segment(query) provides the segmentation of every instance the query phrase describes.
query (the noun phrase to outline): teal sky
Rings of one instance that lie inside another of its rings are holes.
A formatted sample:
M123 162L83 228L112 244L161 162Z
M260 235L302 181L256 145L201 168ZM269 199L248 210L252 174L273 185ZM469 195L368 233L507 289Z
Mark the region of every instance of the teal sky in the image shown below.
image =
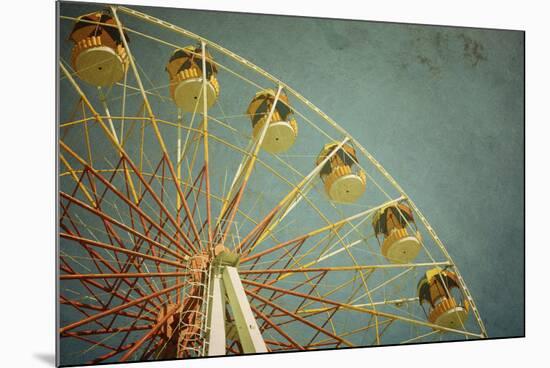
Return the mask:
M372 153L412 198L437 232L460 270L476 302L491 338L524 335L524 139L524 33L517 31L494 30L259 15L139 7L138 9L203 36L246 58L289 85L318 106ZM61 9L62 14L76 16L98 8L93 6L63 3ZM322 144L305 136L301 149L317 154ZM61 22L61 54L69 52L71 46L62 37L71 25ZM165 57L159 50L151 49L145 52L152 60ZM165 77L164 70L158 70L158 81ZM304 160L298 168L311 169ZM223 168L231 162L218 161Z

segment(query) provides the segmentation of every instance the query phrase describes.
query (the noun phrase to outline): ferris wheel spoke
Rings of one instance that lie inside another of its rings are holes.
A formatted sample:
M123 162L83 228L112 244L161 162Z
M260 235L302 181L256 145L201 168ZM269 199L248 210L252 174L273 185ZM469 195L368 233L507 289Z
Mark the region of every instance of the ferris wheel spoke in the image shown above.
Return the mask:
M285 265L281 267L285 270L293 260L295 255L300 249L305 242L305 240L297 242L292 246L286 248L281 256L274 259L270 263L266 268L269 269L273 269L278 264L285 260L285 256L286 257L291 253L293 254L288 257ZM270 274L263 274L266 280L272 275ZM249 268L254 269L256 262ZM263 275L258 275L255 279L259 279Z
M197 249L194 244L195 242L191 241L190 237L178 226L178 222L166 208L160 198L151 186L147 183L139 172L134 172L140 179L144 186L146 191L151 195L157 204L161 207L164 214L175 228L176 232L182 237L185 242L193 252L197 252ZM183 206L188 216L187 220L194 233L197 242L200 238L189 208L179 185L177 179L174 175L170 159L167 155L164 155L163 162L167 163L172 177L172 181L176 187L177 190L182 201Z
M156 179L156 182L161 186L160 194L160 198L162 202L164 198L165 188L165 161L163 158L157 166L154 173L152 174L148 183L150 187L154 179ZM178 204L174 205L171 201L171 203L176 211L176 220L177 224L174 230L173 239L175 239L177 244L179 245L179 230L183 231L181 218L180 216L181 210L181 206ZM170 219L165 213L162 209L159 209L158 216L159 220L158 223L161 228L165 228ZM144 199L147 192L145 190L137 204L140 205L142 200ZM156 241L161 241L162 233L158 233ZM185 255L188 256L190 252L186 252ZM185 218L183 223L188 223ZM163 257L166 253L166 251L163 251ZM158 178L157 173L160 175L160 179Z
M435 330L412 338L401 342L401 344L407 344L415 342L421 340L426 339L424 338L429 337L439 333L439 331Z
M239 273L244 275L249 274L283 274L317 272L351 271L384 269L403 268L407 268L439 266L450 266L449 262L443 261L445 262L435 262L408 264L389 264L367 265L363 265L323 267L314 267L288 268L272 269L270 268L262 269L240 270Z
M340 251L346 250L350 256L353 262L353 267L346 269L349 270L355 271L355 277L350 281L354 284L358 275L366 292L370 299L370 293L368 289L367 282L368 279L372 274L373 269L362 269L348 249L358 242L350 243L347 247L344 243L344 239L347 235L341 237L337 230L335 233L339 239L338 243L341 243L343 247ZM327 245L316 260L300 266L300 268L307 272L307 270L314 270L311 266L316 264L324 258L328 258L332 253L325 256L322 255L327 253L326 251L329 244L327 241ZM317 291L316 295L323 298L337 291L346 287L351 282L345 282L324 295L320 295ZM294 274L293 273L287 273L279 274L276 279L269 283L270 285L276 282L284 279ZM327 268L316 269L327 274L328 270L333 271L337 270L340 271L346 270L338 268L335 269ZM374 315L375 322L376 328L377 343L379 343L378 328L378 316ZM355 294L359 292L360 288L356 288L347 299L351 300ZM306 255L318 245L320 245L320 241L318 244L306 252ZM297 309L298 311L305 302L305 298ZM332 326L332 321L329 316L326 322L330 321ZM363 273L364 271L368 272L367 278ZM299 262L295 260L294 265L299 265ZM283 269L288 269L288 262Z
M136 291L138 295L142 297L146 295L137 282L138 282L138 277L132 282L126 278L116 278L117 283L113 286L111 285L106 288L99 284L93 280L85 277L77 278L83 285L89 284L98 287L107 292L109 299L105 305L109 305L112 301L114 297L121 299L126 302L130 301L129 297L131 291ZM158 289L151 283L149 278L145 278L145 281L151 292L155 293ZM122 285L124 282L129 288L127 291L126 295L122 295L117 292ZM162 297L164 296L159 295L156 299L163 303ZM157 307L157 304L152 300L148 300L153 306ZM106 282L106 278L102 280ZM135 267L139 270L141 268ZM137 284L139 287L135 288Z
M211 208L209 160L209 150L208 109L208 93L206 93L207 87L206 51L206 45L204 41L201 41L201 51L202 85L203 112L203 121L202 125L203 129L204 164L205 188L206 194L205 198L206 202L206 213L207 233L207 237L209 245L209 248L213 248L212 237Z
M146 234L143 234L134 228L123 223L106 214L105 212L98 209L90 206L81 201L74 197L63 192L60 192L60 196L66 199L76 205L86 210L105 221L116 226L140 239L143 242L145 242L152 246L154 246L177 258L182 260L186 260L186 257L176 252L164 245L148 236L147 232L148 233L152 225L150 224ZM176 244L175 242L171 244Z
M256 299L268 305L273 308L278 310L287 316L292 318L314 329L319 331L328 336L348 346L352 347L355 345L350 342L334 334L329 331L318 326L314 323L298 315L293 312L288 310L283 307L276 304L272 302L268 299L260 295L249 290L245 290L245 293L251 297L251 298ZM243 279L243 283L245 282Z
M115 148L122 158L123 157L129 158L128 156L119 142L115 132L106 125L102 117L94 108L85 94L70 74L62 62L60 66L63 72L70 82L73 87L80 96L82 101L100 125L102 129ZM125 173L130 183L130 185L134 199L136 199L137 195L135 192L135 188L129 172L126 171ZM109 114L106 118L110 118Z
M103 212L90 207L83 203L75 199L75 203L84 208L89 210L97 215L102 219L109 234L110 243L114 246L112 239L115 238L119 247L126 248L114 229L112 228L110 223L108 223L106 218L101 216ZM149 240L147 231L145 235L138 233L124 225L119 223L115 219L114 224L136 235L137 233L140 238L136 243L135 241L133 251L138 252L145 240ZM118 253L114 252L117 258L117 262L119 262L119 272L123 273L127 272L128 268L132 265L136 267L139 271L141 267L137 261L135 256L129 256L124 265L120 265L120 261L118 259ZM180 255L170 250L159 243L153 241L154 244L162 249L165 249L177 258L184 260ZM117 280L113 289L116 290L120 285L120 280ZM147 283L153 292L156 289L146 280ZM72 197L59 193L66 198L71 199Z
M93 347L100 347L104 349L108 350L112 353L117 354L118 350L114 347L106 344L107 343L102 342L98 342L90 338L83 336L76 335L74 336L70 336L75 339L80 340L89 344Z
M305 280L301 281L288 290L296 290L302 288L306 286L306 285L311 287L306 294L310 295L317 290L316 289L326 275L327 274L323 272L310 277L306 274ZM272 302L274 302L284 296L285 294L279 292L279 296L275 290L268 299ZM294 313L301 308L306 301L304 298L294 309ZM278 280L272 280L267 284L272 284ZM269 315L271 317L275 311L273 309ZM258 288L252 292L258 292L261 290ZM264 305L263 308L264 308L268 305Z
M285 345L289 348L293 347L299 350L304 350L306 349L302 346L294 339L290 336L278 325L274 322L267 316L251 304L251 308L255 315L264 321L268 325L275 330L288 341L291 345Z
M156 118L149 102L132 54L125 37L123 29L118 17L116 7L110 6L111 10L125 48L128 55L129 62L138 85L141 92L146 111L149 117L151 125L152 125L164 158L168 166L171 177L177 191L177 193L189 218L190 224L196 239L200 239L196 225L190 215L190 209L185 199L181 188L178 182L178 178L173 164L171 160L163 138L160 132ZM192 244L191 247L195 253L197 250ZM126 157L132 167L133 165L127 156ZM132 168L135 173L139 175L133 166ZM177 223L171 219L171 220L176 227ZM150 195L154 195L153 191Z
M84 287L89 290L88 284L89 285L105 292L108 296L117 298L125 302L130 302L131 300L128 295L124 295L120 294L118 290L114 290L112 286L106 283L106 285L102 284L98 282L93 279L83 278L77 278ZM133 286L127 279L122 279L129 288L129 290L136 291L139 296L143 298L146 294L139 288L136 288L134 284ZM65 264L61 265L60 269L65 272L70 276L76 276L80 275L70 268L70 266L64 261ZM92 294L97 301L101 304L100 308L105 309L107 308L107 304L102 301L93 291ZM153 300L149 300L148 303L152 305L154 308L158 308L160 306ZM147 310L152 313L155 312L151 309ZM162 301L159 296L159 300L162 304Z
M116 327L108 329L83 330L71 332L68 332L61 336L62 337L83 336L100 335L116 333L121 332L126 332L131 331L129 332L148 330L155 326L153 324L148 324L144 325L138 325L131 327Z
M92 306L86 305L86 304L63 297L61 298L62 304L64 304L69 305L79 312L87 318L90 317L90 313L87 312L86 309L90 310ZM100 321L95 321L96 324L100 327L104 329L108 329L106 325ZM65 336L67 335L61 335L61 337Z
M280 243L262 251L246 256L241 259L241 263L246 263L272 253L277 250L290 246L297 242L306 240L309 238L327 231L331 231L341 226L354 220L368 216L383 207L393 203L396 203L402 199L401 196L400 198L386 202L385 203L340 220L310 231L291 240ZM249 239L245 239L240 243L242 244Z
M449 328L431 323L413 319L393 314L360 307L328 299L313 296L302 293L281 288L266 284L262 284L244 279L243 278L242 283L263 288L277 291L291 295L313 300L319 302L338 306L343 309L376 315L402 321L408 323L440 330L480 338L484 335L465 331Z
M104 285L94 280L83 278L77 278L85 289L89 291L93 298L99 303L100 303L102 308L106 308L106 304L102 300L90 287L91 286L97 288L115 296L120 299L127 301L129 300L120 294L115 290L113 290L113 286L106 281L108 280L103 278ZM75 271L70 266L62 255L61 260L62 264L60 266L60 270L65 272L68 276L81 275ZM93 258L95 263L96 253L87 249ZM145 295L140 289L136 289L136 292L141 296ZM126 280L123 281L129 286L132 284ZM108 267L113 271L115 271L114 267L113 269L107 262ZM153 300L149 302L154 306L156 306ZM100 256L97 254L97 258L101 260ZM101 269L98 267L99 271Z
M98 301L96 302L99 303L101 308L105 308L106 305L99 296L95 292L86 282L80 281L81 285L90 293L92 300ZM68 272L67 276L68 275L76 275L76 273L69 265L65 260L64 258L61 258L61 264L62 262L60 269L62 271ZM62 295L59 296L63 298L67 299ZM110 284L108 287L110 288Z
M252 229L248 235L244 237L240 244L236 248L236 252L242 252L246 255L250 254L258 244L271 234L276 227L282 220L296 205L305 195L304 192L315 176L320 172L322 168L348 140L348 138L344 138L330 154L324 159L307 175L285 195L285 197L260 221L256 227ZM278 218L276 217L279 212L283 212ZM273 104L273 107L277 105Z
M103 280L108 286L113 294L109 299L106 305L110 304L113 299L113 295L117 292L118 288L122 285L122 281L130 287L129 291L133 289L136 284L138 280L136 278L131 284L128 280L121 278L116 278L115 285L110 285L107 280L107 278L103 278ZM118 274L122 274L126 272L131 265L135 267L139 271L141 271L141 266L144 260L143 258L141 262L137 261L135 256L129 256L123 267L119 264ZM150 290L153 292L157 291L156 286L152 285L149 278L145 278L145 281ZM145 238L141 238L137 243L136 241L133 251L136 252L140 250L141 244ZM142 297L144 294L138 288L137 291ZM96 267L101 271L101 270L94 258L94 263L96 263ZM64 229L70 234L74 234L66 228ZM156 263L157 269L160 271L158 262ZM86 206L86 205L80 202L79 204ZM145 235L146 237L148 234L148 230ZM115 252L115 256L119 254ZM111 245L113 245L112 240L111 241ZM117 262L119 262L118 257L117 258ZM78 232L77 228L74 229ZM113 271L112 267L110 271ZM79 234L76 235L80 236Z
M217 221L214 240L216 244L223 244L231 227L231 225L239 207L242 197L256 163L258 154L266 134L267 130L275 112L276 106L282 91L282 86L279 85L265 123L259 135L254 140L252 144L251 149L243 159L236 173ZM231 203L227 208L225 203Z
M130 343L118 349L112 349L112 351L103 355L99 356L99 357L92 360L87 363L92 365L99 364L123 352L132 347L132 344Z
M312 293L316 286L319 284L326 274L325 272L321 272L314 275L315 276L310 276L306 274L306 279L296 283L297 284L288 290L295 290L307 284L311 284L312 288L308 293L308 295ZM277 291L273 291L273 292L269 298L272 301L274 301L285 295L281 293L276 297ZM272 280L261 282L257 282L260 284L264 284L271 285L280 280L274 279ZM262 288L257 286L252 292L259 292ZM301 304L295 309L297 310L300 309Z
M364 241L363 238L350 244L346 244L345 238L358 226L369 217L365 217L356 225L352 225L352 229L342 237L338 231L335 232L338 238L338 242L334 244L342 244L342 248L329 254L324 250L315 261L310 262L303 266L305 268L315 265L320 261L328 258L335 254L345 250L348 254L352 261L355 266L359 265L357 261L353 255L350 251L350 248L355 245ZM368 287L367 280L364 275L362 271L358 272L367 296L372 303L371 292ZM380 339L378 322L378 315L374 314L375 323L376 341L377 345L381 344L380 343ZM289 275L289 274L278 276L278 280L282 279ZM372 310L376 311L375 307L372 305ZM372 273L368 275L370 276Z
M323 328L328 324L332 322L332 319L334 316L338 311L338 307L335 308L334 308L326 315L326 319L320 327ZM315 340L319 337L321 331L317 331L309 340L306 344L306 346L311 346Z
M199 223L202 223L198 230L198 235L201 236L208 223L207 218L203 223L200 211L200 198L201 194L206 195L207 191L203 187L205 186L206 170L204 165L199 171L199 172L191 185L185 184L187 193L185 199L192 204L191 213L185 215L181 221L182 223L187 224L187 236L191 237L192 230L190 225L191 219L197 219ZM182 209L182 205L178 203L178 215L181 219L180 213ZM200 238L194 239L202 246ZM191 197L192 203L190 200Z
M106 217L99 216L104 227L110 243L112 245L114 245L113 238L116 242L117 246L124 248L127 248L113 226ZM95 197L95 208L100 213L105 213L102 207L102 203L108 190L105 190L99 199L98 196L95 183L90 176L88 171L84 170L88 178ZM133 264L139 269L139 265L135 264L135 257L129 257L123 265L120 265L119 254L117 253L113 253L119 264L120 272L125 272L130 265ZM139 251L142 245L143 238L137 241L133 240L134 246L134 251ZM124 162L120 160L117 166L118 167L122 164L126 173L127 171ZM124 176L126 183L127 191L127 195L129 195L127 175ZM116 170L108 181L112 183L115 176ZM132 222L132 227L135 227L133 220L133 215L130 210L130 215ZM115 289L121 284L119 279L115 283ZM107 303L109 304L111 300ZM148 235L147 231L146 235Z
M154 221L138 206L98 172L94 169L68 146L64 142L60 141L60 147L69 153L75 159L107 188L116 195L135 211L145 218L149 222L154 225L157 230L163 233L164 236L172 240L175 244L179 244L170 235L165 232L163 228ZM175 227L178 234L180 234L186 243L191 249L196 251L196 249L191 241L183 231L177 226L177 222L163 205L159 198L151 187L137 169L129 158L125 160L130 166L133 172L139 177L145 188L144 190L148 191L158 205L163 208L166 216ZM191 253L180 245L177 247L189 256Z
M105 265L109 269L113 272L117 272L117 270L106 261L105 261L103 257L86 245L81 244L85 251L89 254L93 261L97 269L102 273L102 268L99 266L98 261ZM70 274L78 274L69 264L65 258L65 256L60 256L61 262L60 269ZM81 279L81 284L90 292L103 307L106 305L94 292L89 289L88 284L95 286L96 282L91 283L83 282ZM110 291L113 287L113 285L109 283L108 279L102 279L105 285ZM72 234L72 233L68 228L61 225L61 228L65 230L67 233ZM130 286L129 282L126 283ZM116 291L114 293L116 296Z
M294 345L286 343L283 343L279 341L267 339L264 339L264 342L268 345L273 345L277 347L280 347L280 349L276 349L270 348L268 346L269 351L273 352L278 351L291 350L297 347L294 346Z
M79 243L101 248L115 252L119 252L130 256L134 256L150 260L168 265L174 267L178 268L182 268L185 266L180 262L176 262L178 261L158 257L138 252L124 248L117 247L106 243L93 240L77 236L67 233L59 233L60 237L65 239L74 241Z
M108 334L117 334L121 332L125 332L128 334L134 331L140 331L146 329L143 325L138 326L136 322L146 320L145 316L140 313L140 314L125 312L119 312L115 315L122 315L128 318L132 318L134 322L131 325L114 328L105 325L99 321L93 321L102 328L94 330L89 330L71 331L60 334L60 338L79 338L80 336L103 335L107 334L107 336L100 341L104 341L113 336ZM83 314L89 319L90 315L84 309L100 311L105 310L89 305L64 298L62 304L66 304L72 306ZM123 346L122 342L119 346ZM93 346L97 346L95 343Z
M152 187L154 180L161 186L161 193L160 200L163 201L164 189L164 180L165 176L164 171L165 166L163 158L161 159L154 170L149 176L148 187ZM159 220L156 222L161 229L165 230L157 233L157 240L160 241L161 237L166 234L169 229L167 229L170 218L164 214L168 212L159 206L158 215ZM189 251L181 247L179 240L179 234L177 230L182 226L179 220L180 208L176 208L176 217L177 225L174 231L174 235L167 238L169 240L178 248L183 251L186 256L190 255ZM145 201L146 195L150 192L147 190L143 190L136 204L138 207L142 207L147 202ZM140 216L140 220L142 225L145 229L144 218ZM148 205L148 206L153 214L155 212L152 206ZM129 207L129 209L133 222L133 213ZM146 158L148 163L152 167L150 161ZM161 180L157 179L159 174L161 176ZM147 228L150 229L151 225ZM139 183L141 187L141 181Z
M142 354L139 360L141 361L145 361L150 359L150 358L154 353L158 351L158 350L164 342L163 338L162 340L157 338L158 335L150 339L149 345L144 349ZM155 342L155 340L156 339L159 341Z
M165 212L174 226L179 230L175 221L164 207L161 201L151 187L146 184L144 179L128 155L120 145L117 139L105 124L102 118L95 110L80 88L61 63L61 67L73 86L80 95L88 108L92 113L105 133L111 141L121 156L128 164L133 172L140 180L149 192L155 201ZM153 126L160 145L163 152L163 157L168 165L174 183L177 183L173 166L171 162L159 130L154 116L145 94L143 94L144 102L146 109L149 113L149 117L150 121ZM60 142L60 144L64 149L68 150L71 155L86 166L85 162L68 147ZM189 209L184 199L179 185L175 185L179 195L182 199L183 205L189 215ZM125 173L129 178L131 188L134 195L134 200L137 201L137 195L135 192L134 186L129 173ZM135 69L131 56L130 61L134 68L135 75L141 88L143 87ZM184 239L192 249L196 250L190 240L183 234ZM191 224L198 239L198 233L191 219Z
M61 299L61 304L74 306L76 308L84 309L103 312L105 309L100 307L68 299L62 296ZM122 316L134 319L137 318L137 314L132 312L124 311L115 312ZM138 319L145 321L156 322L156 319L146 316L142 316ZM61 337L70 336L67 334L78 334L79 330L75 332L66 332L60 335Z
M177 277L188 276L190 272L147 272L143 273L114 273L92 274L65 274L59 276L60 280L78 280L83 279L87 280L92 279L129 278L139 278L162 277Z
M143 344L149 340L154 337L157 332L168 320L170 318L179 310L175 305L174 307L168 309L167 313L165 314L163 318L158 321L156 325L145 334L141 339L136 342L132 344L132 348L127 351L119 360L119 362L124 362L128 360L133 354L137 352L137 350L141 348Z
M62 327L59 332L62 334L63 333L94 321L118 312L147 301L156 297L162 295L169 293L181 287L185 286L185 282L182 282L144 297L140 298L134 300L115 307L100 313L95 314L89 317Z
M294 286L291 290L294 290L306 284L310 284L311 288L308 293L311 294L315 289L325 275L326 274L322 273L315 276L310 277ZM273 291L267 299L274 304L276 300L285 295L285 294ZM268 318L288 316L284 313L277 314L277 309L272 308L268 315ZM292 318L284 322L278 321L278 326L281 327L297 321ZM304 298L297 307L293 308L295 314L297 310L298 311L305 301ZM261 306L262 310L265 310L269 305L264 302ZM261 290L257 288L250 291L256 293ZM261 328L262 330L266 328L266 324L264 321L264 324ZM312 317L314 313L304 317L307 318ZM332 333L336 335L337 333L333 327ZM275 280L273 280L268 284L272 284ZM324 325L320 326L324 328ZM303 346L307 346L307 344ZM314 282L312 281L317 280Z
M357 307L371 307L374 305L391 305L393 304L398 305L402 305L406 303L418 302L418 297L412 297L410 298L403 298L391 300L384 300L371 303L357 304L353 304L353 302L349 302L346 304L351 304ZM314 313L318 313L326 311L333 309L330 307L325 307L321 308L303 309L297 311L297 313L304 314ZM328 295L324 295L325 298Z
M318 303L312 300L307 300L307 302L301 304L299 308L295 309L297 314L305 314L310 316L321 313L328 313L333 309L339 307L331 306L326 306L318 308L314 308L308 309L311 305ZM317 297L325 299L334 294L342 291L351 286L352 288L356 282L359 276L359 272L364 272L359 270L354 276L354 277L346 281L335 287L330 288L330 290L323 293L317 293ZM349 304L351 300L361 289L359 286L348 296L346 303ZM372 274L372 271L368 271L366 278L368 279ZM371 314L370 318L372 321L375 317ZM333 329L335 331L334 326Z
M63 154L59 155L61 161L65 166L68 170L72 178L76 185L74 192L78 189L80 189L91 205L95 205L95 202L87 187L82 183L85 174L84 170L79 177L76 172L66 159Z
M346 337L353 337L353 335L363 334L367 333L375 327L375 323L373 323L371 318L371 320L367 325L350 331L344 332L341 333L341 336ZM379 322L379 326L384 326L393 321L392 319L386 319ZM324 344L328 342L324 340L323 340L318 343Z
M117 334L124 333L124 336L118 344L117 350L118 349L122 348L131 334L133 332L129 331L122 331L115 334ZM139 308L139 310L137 318L131 323L130 327L136 326L139 320L139 317L143 315L146 307L147 303L143 303ZM111 316L108 317L112 317L112 318L108 326L108 328L110 328L114 325L116 320L119 316L120 315L115 314ZM170 301L170 296L168 293L168 298Z
M121 333L125 333L124 337L118 342L118 346L109 357L113 357L124 351L125 351L132 347L136 343L132 343L124 345L131 334L133 338L139 337L141 335L138 331L137 336L130 331L126 330L127 331L123 331L117 332L113 335L108 336L104 339L99 342L103 342L112 337ZM133 328L131 327L137 326L138 320L150 313L148 312L143 315L144 309L144 305L143 303L139 312L136 316L136 318L132 321L130 325L124 326L122 327L128 327ZM81 353L87 353L96 348L98 345L93 345L89 348ZM101 361L101 359L96 359L96 361ZM156 313L152 314L156 316Z

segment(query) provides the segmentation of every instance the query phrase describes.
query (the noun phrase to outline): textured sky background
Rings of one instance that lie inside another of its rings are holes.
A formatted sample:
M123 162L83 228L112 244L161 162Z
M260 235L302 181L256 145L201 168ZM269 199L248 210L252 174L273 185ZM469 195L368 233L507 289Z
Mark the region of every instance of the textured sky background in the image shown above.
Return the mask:
M371 152L400 184L432 224L461 271L473 295L491 337L515 336L524 334L524 241L524 191L523 58L524 36L522 32L303 18L238 14L156 8L138 8L147 13L188 29L221 45L255 63L294 88L332 117ZM98 8L64 3L62 10L75 16ZM312 150L318 153L318 143Z

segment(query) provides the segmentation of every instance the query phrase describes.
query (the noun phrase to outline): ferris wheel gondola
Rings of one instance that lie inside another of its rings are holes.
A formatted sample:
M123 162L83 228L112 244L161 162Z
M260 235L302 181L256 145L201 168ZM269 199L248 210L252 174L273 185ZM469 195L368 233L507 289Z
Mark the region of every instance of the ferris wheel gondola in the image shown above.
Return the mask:
M270 116L270 112L273 107L273 112L262 143L262 148L268 152L273 153L279 153L287 151L294 143L298 134L298 127L289 104L288 98L285 92L281 91L275 105L276 92L270 88L257 93L248 106L247 113L250 117L252 124L253 137L258 138L265 124L267 124Z
M122 38L111 15L106 11L102 11L81 16L75 24L70 36L70 38L75 44L72 50L71 63L73 68L81 79L95 86L110 86L122 79L128 66L128 57L122 41ZM128 42L130 40L124 32L124 36Z
M465 325L468 313L470 307L461 290L458 278L456 274L450 271L435 268L427 271L425 275L418 283L418 293L419 301L429 321L435 324L451 328L461 328Z
M169 74L170 86L170 94L175 104L187 112L200 112L203 110L204 100L201 96L203 84L202 50L200 46L187 46L187 47L175 50L171 56L166 66L166 70ZM220 89L217 77L217 69L209 52L205 50L206 87L206 93L207 97L206 102L208 108L212 107L215 103L220 93Z
M354 203L364 193L366 186L366 175L364 171L358 167L356 152L352 145L347 143L341 147L336 143L329 143L324 146L317 158L316 164L319 164L329 156L330 158L320 171L320 176L324 184L326 192L330 199L337 202L348 203Z
M381 209L374 215L372 224L377 238L382 237L381 252L391 263L409 263L414 260L420 251L421 247L421 236L416 225L411 208L404 203L397 203Z

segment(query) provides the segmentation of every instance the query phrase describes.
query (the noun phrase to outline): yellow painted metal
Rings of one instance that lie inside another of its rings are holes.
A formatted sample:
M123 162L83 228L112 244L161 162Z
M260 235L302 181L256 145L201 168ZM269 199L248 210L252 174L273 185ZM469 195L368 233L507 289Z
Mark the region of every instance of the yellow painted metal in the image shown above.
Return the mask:
M80 96L83 102L87 107L101 127L108 138L121 156L127 156L127 155L123 148L119 143L117 138L112 133L103 120L101 116L93 107L84 93L78 85L72 76L63 64L64 63L60 63L60 67L62 71L68 79L75 89ZM126 169L125 174L129 183L130 189L136 203L138 202L138 198L133 182L132 178Z
M67 168L73 179L78 185L88 200L91 205L95 207L95 205L96 205L94 200L88 191L86 187L79 179L74 170L64 156L64 155L60 154L59 156L61 161Z

